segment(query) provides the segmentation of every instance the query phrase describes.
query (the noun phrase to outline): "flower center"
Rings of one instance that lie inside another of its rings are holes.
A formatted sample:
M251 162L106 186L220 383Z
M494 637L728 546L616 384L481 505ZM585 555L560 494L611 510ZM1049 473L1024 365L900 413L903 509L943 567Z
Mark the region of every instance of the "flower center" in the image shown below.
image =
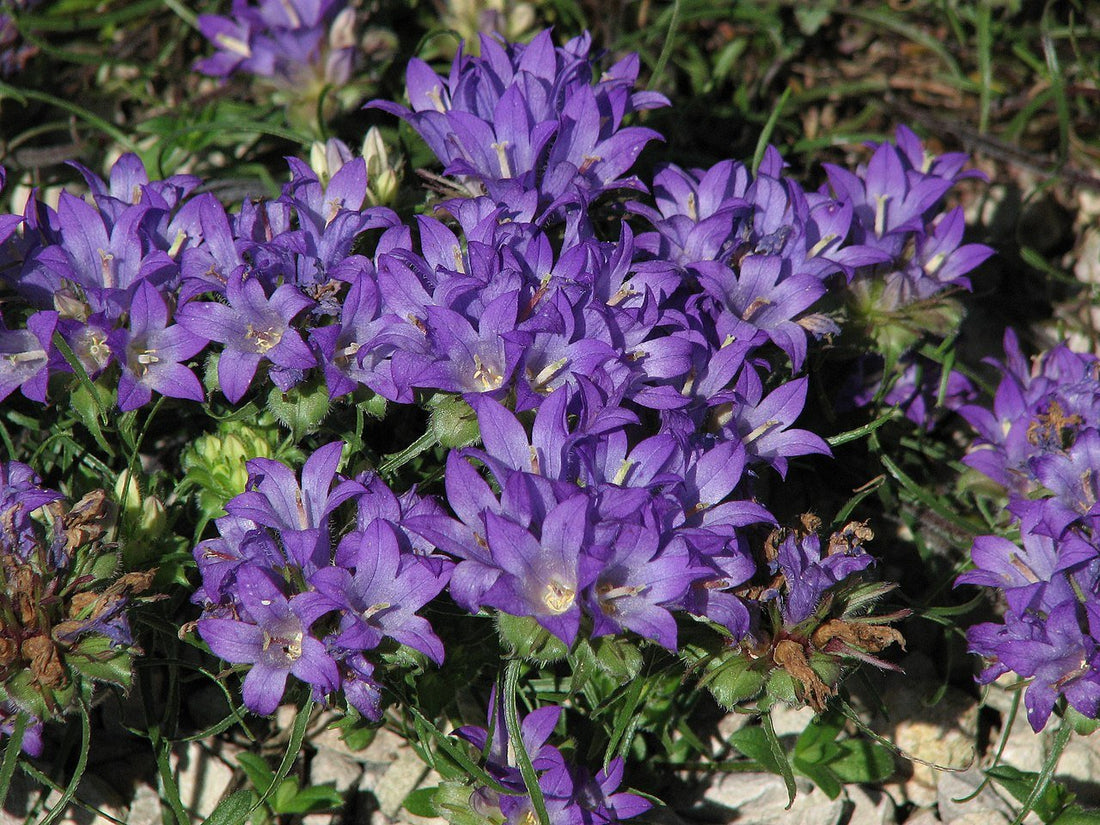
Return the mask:
M552 613L559 614L566 612L574 603L575 590L555 580L553 580L546 585L543 596L543 601Z
M246 338L252 342L257 353L264 354L275 346L279 341L280 335L273 329L269 328L263 329L256 329L250 322L246 328Z

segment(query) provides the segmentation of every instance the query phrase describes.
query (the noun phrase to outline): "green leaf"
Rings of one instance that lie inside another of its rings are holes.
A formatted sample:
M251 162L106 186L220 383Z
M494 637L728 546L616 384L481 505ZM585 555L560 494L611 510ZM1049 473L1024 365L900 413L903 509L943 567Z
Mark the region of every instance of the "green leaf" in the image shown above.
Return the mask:
M783 778L788 790L789 802L793 803L795 790L792 767L776 737L770 723L770 715L764 714L761 718L761 725L744 727L735 732L729 739L729 743L738 751L757 762L767 770Z
M824 761L827 756L827 752L836 752L827 745L832 745L843 728L844 719L838 714L832 713L820 713L813 718L800 735L795 743L794 752L795 756L807 762L819 763Z
M539 825L551 825L543 794L537 775L525 746L516 703L518 684L522 663L517 658L508 661L505 667L504 692L504 715L509 738L515 752L515 757Z
M65 812L74 796L86 769L90 747L91 730L89 712L85 703L81 702L79 706L79 713L81 728L81 743L77 763L67 786L54 805L40 821L39 825L50 825L61 817Z
M843 788L842 784L835 774L828 766L814 762L807 762L796 756L792 759L792 764L795 770L812 780L830 799L836 799L840 794Z
M297 797L299 790L299 783L297 778L290 777L283 780L270 798L269 803L273 811L280 814L295 813L296 811L289 810L289 807Z
M30 718L26 713L18 712L15 716L13 727L4 750L3 760L0 764L0 809L2 809L6 801L11 780L18 762L25 733Z
M847 783L875 783L884 781L892 775L895 769L894 759L889 750L882 746L863 739L853 738L838 743L840 755L828 763L829 768L834 771L841 780Z
M407 795L403 803L404 809L415 816L430 818L440 815L434 803L439 789L438 785L431 787L415 789Z
M733 710L741 703L757 696L764 687L765 675L759 671L738 651L727 653L724 659L714 659L702 681L712 694L717 702L727 710Z
M132 683L132 657L128 650L113 648L108 637L92 635L83 638L67 658L69 663L84 676L91 680L110 683L128 689Z
M1009 765L998 765L986 770L988 776L1008 791L1020 802L1027 802L1033 794L1037 783L1040 777L1039 773L1022 771ZM1073 802L1075 796L1063 786L1051 781L1032 804L1032 809L1044 823L1052 823L1058 818L1065 808Z
M253 787L259 793L264 793L270 786L274 778L274 773L264 758L256 754L243 752L237 755L238 763L245 773Z
M310 786L301 789L297 789L297 780L285 780L284 787L292 782L296 792L277 807L272 806L278 813L288 815L297 815L330 811L344 805L344 796L331 783L318 786Z
M205 821L204 825L238 825L246 821L252 808L255 795L251 790L239 790L223 799Z

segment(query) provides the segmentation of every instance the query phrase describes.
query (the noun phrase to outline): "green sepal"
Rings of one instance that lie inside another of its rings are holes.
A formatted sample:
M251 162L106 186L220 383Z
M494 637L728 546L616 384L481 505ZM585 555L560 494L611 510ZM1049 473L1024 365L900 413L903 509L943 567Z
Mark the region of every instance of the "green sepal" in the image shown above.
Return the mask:
M642 664L642 654L635 642L618 636L603 636L590 641L597 665L607 674L625 683L638 677Z
M331 408L331 403L327 387L321 379L315 378L292 387L285 394L273 385L267 396L266 407L282 425L289 429L296 439L318 429Z
M760 694L765 685L765 675L740 651L734 650L712 660L707 667L707 672L702 681L719 704L727 710L733 710L743 703L753 699Z
M1093 719L1085 716L1071 706L1068 706L1064 715L1065 720L1071 724L1075 733L1082 736L1089 736L1100 727L1100 719Z
M386 398L378 394L368 390L364 390L364 394L362 398L356 397L357 406L368 416L381 421L385 416L388 408L388 402Z
M120 574L122 570L122 555L120 550L106 550L101 543L90 548L78 550L73 565L81 568L83 559L79 558L90 550L96 554L91 566L90 574L95 582L109 582L115 580Z
M533 617L519 617L497 611L496 622L499 635L504 647L518 657L545 664L559 661L567 657L568 651L564 643L540 625Z
M798 705L802 703L799 697L799 692L794 678L785 669L777 668L772 670L768 677L765 692L773 705L775 701L781 701L791 705Z
M476 413L461 397L454 395L440 395L433 399L431 414L431 429L438 443L446 448L459 448L473 444L480 440L480 433Z
M474 789L469 785L457 782L444 781L438 787L432 801L437 815L443 817L452 825L498 825L504 818L494 820L475 811L471 804L470 798Z
M128 691L132 684L132 655L128 649L112 647L108 637L93 634L83 637L66 657L67 662L77 671L87 679L117 685Z

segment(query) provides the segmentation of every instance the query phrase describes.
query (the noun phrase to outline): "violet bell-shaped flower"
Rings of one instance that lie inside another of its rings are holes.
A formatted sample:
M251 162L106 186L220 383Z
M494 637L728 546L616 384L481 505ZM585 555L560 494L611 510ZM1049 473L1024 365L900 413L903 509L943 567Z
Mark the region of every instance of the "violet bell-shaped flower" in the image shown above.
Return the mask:
M295 318L314 303L293 286L285 284L276 288L270 298L256 278L237 271L229 278L226 290L228 304L194 301L180 308L177 314L177 322L195 335L203 335L224 345L218 363L219 384L227 399L233 403L238 402L248 389L261 361L267 360L276 366L300 370L308 369L316 364L315 357L292 324Z
M260 715L273 714L283 697L288 676L293 675L324 693L338 689L340 676L335 662L326 651L324 644L309 633L309 623L302 620L298 597L288 599L265 571L249 566L238 571L237 582L241 618L201 618L197 625L200 634L215 654L230 663L252 665L244 679L243 696L246 707Z

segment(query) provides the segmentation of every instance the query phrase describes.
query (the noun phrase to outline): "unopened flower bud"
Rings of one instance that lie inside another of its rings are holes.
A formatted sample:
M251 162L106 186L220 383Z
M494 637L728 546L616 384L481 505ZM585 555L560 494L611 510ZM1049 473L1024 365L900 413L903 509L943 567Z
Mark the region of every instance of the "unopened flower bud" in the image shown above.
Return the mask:
M391 205L396 198L399 180L397 173L397 166L391 163L387 148L377 127L371 127L368 131L363 144L362 153L367 165L368 183L368 199L372 205Z

